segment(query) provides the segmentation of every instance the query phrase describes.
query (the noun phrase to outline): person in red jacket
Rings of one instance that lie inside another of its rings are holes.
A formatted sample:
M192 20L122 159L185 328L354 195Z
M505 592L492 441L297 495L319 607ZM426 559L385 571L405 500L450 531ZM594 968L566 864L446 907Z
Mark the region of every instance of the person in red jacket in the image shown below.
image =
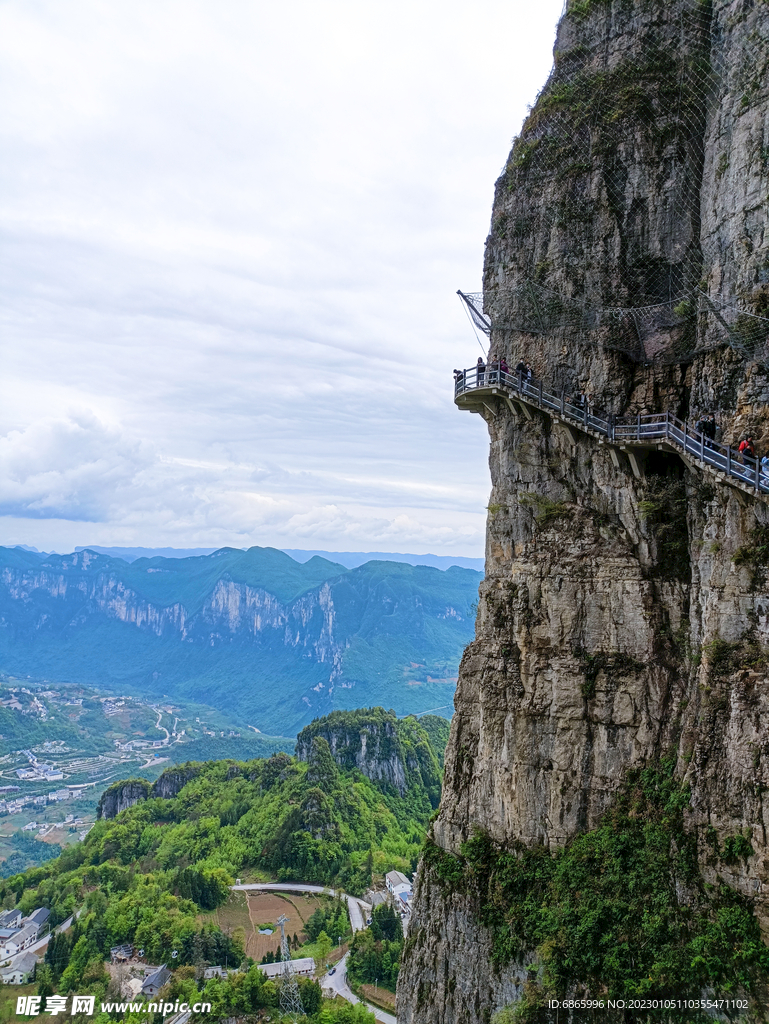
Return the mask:
M743 461L743 464L747 464L748 460L753 461L755 458L755 449L752 437L749 436L742 441L741 442L738 449Z

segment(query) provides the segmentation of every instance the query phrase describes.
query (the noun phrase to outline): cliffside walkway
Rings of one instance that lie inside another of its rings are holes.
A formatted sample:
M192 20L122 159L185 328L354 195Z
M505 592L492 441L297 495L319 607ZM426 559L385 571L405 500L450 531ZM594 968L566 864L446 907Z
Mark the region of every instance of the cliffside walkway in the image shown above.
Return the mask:
M490 415L497 416L494 399L504 400L513 412L532 419L531 408L536 408L551 416L554 422L564 424L569 430L573 427L610 445L615 466L619 464L616 450L625 451L635 477L642 477L642 464L636 456L645 449L668 449L682 456L688 464L712 474L720 482L726 483L753 496L765 498L769 492L769 475L761 472L758 460L743 464L737 451L729 446L711 440L669 412L623 417L599 415L586 405L576 404L563 392L559 395L547 391L541 381L518 374L501 372L491 364L484 372L474 366L460 372L455 379L455 402L459 408L480 413L484 406Z

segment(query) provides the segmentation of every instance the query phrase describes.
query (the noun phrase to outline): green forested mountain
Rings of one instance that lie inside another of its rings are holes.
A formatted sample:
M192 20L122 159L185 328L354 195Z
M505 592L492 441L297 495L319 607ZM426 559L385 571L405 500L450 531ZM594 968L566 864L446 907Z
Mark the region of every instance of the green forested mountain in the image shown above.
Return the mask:
M385 783L370 780L355 767L337 765L325 736L317 735L310 739L306 762L278 753L267 760L210 762L171 768L151 787L143 780L116 783L101 802L113 812L130 801L137 801L111 818L102 817L83 842L64 851L59 858L0 882L0 902L27 911L39 906L50 907L53 925L64 920L77 909L85 907L70 937L56 937L48 957L57 991L106 990L109 980L102 965L112 946L128 942L143 949L147 961L180 965L242 961L244 953L237 940L222 933L201 916L225 901L235 877L253 872L275 878L333 885L360 894L374 876L395 868L410 872L414 869L435 799L415 772L402 798ZM413 742L430 747L427 733L413 719L408 725ZM261 1005L253 992L245 1005ZM254 978L247 985L261 987L264 978ZM361 729L372 713L361 714Z
M351 570L317 556L301 564L274 548L224 549L202 557L138 559L130 563L86 550L70 555L42 556L18 549L0 548L0 670L18 677L130 687L137 693L197 700L229 711L264 732L290 736L316 716L340 708L385 703L403 714L451 704L461 650L473 637L475 604L481 573L456 567L445 570L402 563L370 562Z

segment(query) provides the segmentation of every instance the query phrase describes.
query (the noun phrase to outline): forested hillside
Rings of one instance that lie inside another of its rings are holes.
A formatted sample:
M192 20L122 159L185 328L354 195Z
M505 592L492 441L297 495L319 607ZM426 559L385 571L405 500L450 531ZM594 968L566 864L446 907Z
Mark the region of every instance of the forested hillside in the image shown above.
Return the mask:
M165 695L213 705L268 734L293 735L314 717L336 709L384 702L401 714L451 705L461 652L473 636L480 572L454 567L447 570L389 562L370 562L351 570L317 556L301 564L274 548L222 549L210 555L186 558L141 558L131 563L87 550L70 555L42 556L18 549L0 548L0 670L18 677L129 688L150 697Z
M329 884L359 895L377 877L392 869L413 871L436 799L417 771L411 775L403 797L383 781L371 781L356 766L338 766L324 735L312 736L304 762L279 752L269 759L246 762L220 761L169 768L152 787L143 780L117 783L104 794L102 810L115 816L101 818L83 842L64 851L58 859L0 882L0 902L27 911L39 906L49 907L54 925L85 907L71 935L56 938L47 957L60 993L88 983L89 991L106 991L109 980L102 965L112 946L128 942L143 949L148 962L175 962L176 966L240 962L245 954L237 935L228 936L204 916L227 900L234 878L256 873L262 877ZM407 724L409 737L427 750L432 764L438 764L427 734L413 718ZM379 708L359 713L358 730L367 728L380 712L388 724L391 718ZM256 1000L268 997L256 987L249 999ZM350 714L345 723L351 730L357 725ZM248 984L261 987L261 977Z

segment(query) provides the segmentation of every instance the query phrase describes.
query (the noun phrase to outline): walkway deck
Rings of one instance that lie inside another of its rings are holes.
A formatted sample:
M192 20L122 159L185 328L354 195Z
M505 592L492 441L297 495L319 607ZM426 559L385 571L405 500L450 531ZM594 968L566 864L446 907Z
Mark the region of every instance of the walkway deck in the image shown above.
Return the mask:
M483 407L492 415L497 416L496 400L503 400L515 414L521 413L528 419L532 418L531 407L544 412L570 429L574 428L611 446L613 461L618 465L617 449L625 452L635 476L642 476L642 467L635 453L647 449L662 449L677 453L692 467L708 472L719 482L728 484L754 497L766 498L769 493L769 474L762 472L757 460L748 460L743 464L737 451L729 446L711 440L669 412L625 417L601 415L584 405L575 404L563 392L559 395L548 392L541 381L490 368L483 372L473 367L462 372L455 383L455 402L459 408L479 413Z

